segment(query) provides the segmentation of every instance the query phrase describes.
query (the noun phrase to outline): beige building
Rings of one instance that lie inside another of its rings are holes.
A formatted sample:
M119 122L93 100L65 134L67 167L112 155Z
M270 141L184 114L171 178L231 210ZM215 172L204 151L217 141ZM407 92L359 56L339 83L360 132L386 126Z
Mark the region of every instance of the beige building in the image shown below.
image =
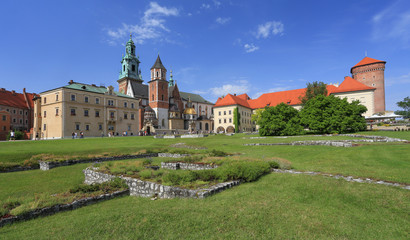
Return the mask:
M137 135L139 128L139 117L138 112L140 99L133 98L121 93L113 91L113 87L101 87L94 85L83 84L70 81L69 85L40 93L40 97L36 98L34 104L34 131L33 138L51 139L66 138L71 138L73 133L76 133L79 138L82 132L85 137L95 137L108 136L108 134L121 135L125 134L130 135Z

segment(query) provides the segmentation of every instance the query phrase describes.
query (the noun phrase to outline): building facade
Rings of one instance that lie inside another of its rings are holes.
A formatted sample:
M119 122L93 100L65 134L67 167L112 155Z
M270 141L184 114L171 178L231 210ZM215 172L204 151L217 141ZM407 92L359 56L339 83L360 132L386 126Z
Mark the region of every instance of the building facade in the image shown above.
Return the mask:
M378 112L384 112L385 97L384 90L384 67L386 62L366 57L351 69L352 77L345 77L343 82L340 85L336 84L331 84L327 85L327 89L328 95L334 95L341 98L345 98L350 102L357 100L368 109L363 115L369 117ZM256 99L250 99L248 95L244 94L238 96L229 94L223 98L219 98L215 104L214 109L214 130L219 133L228 132L233 132L235 128L233 121L233 110L238 107L241 118L240 126L239 128L241 132L248 131L254 131L258 130L258 126L251 120L251 116L258 109L262 109L267 106L275 106L281 103L287 104L298 110L302 108L300 97L305 94L306 88L293 90L269 93L264 94Z
M86 137L98 137L111 135L137 135L139 130L139 109L140 99L134 98L113 90L113 86L107 87L78 83L71 80L68 85L56 89L50 90L40 93L40 97L36 98L34 102L34 138L48 139L71 138L73 133L80 137L81 133Z

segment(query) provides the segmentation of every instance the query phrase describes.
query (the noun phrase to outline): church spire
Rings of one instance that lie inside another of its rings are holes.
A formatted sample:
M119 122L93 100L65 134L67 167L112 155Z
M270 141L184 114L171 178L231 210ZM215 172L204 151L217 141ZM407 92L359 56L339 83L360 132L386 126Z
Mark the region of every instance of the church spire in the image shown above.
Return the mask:
M141 76L141 72L139 68L139 66L140 62L138 57L136 57L135 49L136 49L135 45L132 39L132 35L130 32L130 38L126 44L125 51L125 57L124 55L121 62L122 66L119 77L119 79L126 77L142 81Z

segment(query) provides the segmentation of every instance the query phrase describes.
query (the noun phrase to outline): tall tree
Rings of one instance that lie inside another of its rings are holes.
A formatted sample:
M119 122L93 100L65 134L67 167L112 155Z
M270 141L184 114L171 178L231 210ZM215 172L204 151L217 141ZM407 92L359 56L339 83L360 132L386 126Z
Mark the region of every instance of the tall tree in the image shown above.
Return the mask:
M402 110L399 110L395 111L395 114L402 115L404 119L405 118L410 118L410 97L405 97L403 101L400 101L396 103L398 107L402 108Z
M262 136L269 136L273 135L278 136L282 136L299 135L304 133L303 127L301 126L300 121L297 110L286 104L282 103L274 107L265 107L264 111L261 112L261 116L257 122L259 126L259 134Z
M307 101L319 95L327 96L327 86L325 83L316 81L312 83L307 83L306 91L305 94L299 97L300 100L303 106Z
M237 106L234 110L234 119L233 119L235 127L235 133L239 133L240 129L240 116L239 109Z
M300 113L301 121L302 125L306 126L311 130L320 133L339 133L354 132L366 130L366 123L362 114L367 111L367 108L359 103L359 101L348 102L346 98L341 99L332 95L326 96L320 95L306 102Z

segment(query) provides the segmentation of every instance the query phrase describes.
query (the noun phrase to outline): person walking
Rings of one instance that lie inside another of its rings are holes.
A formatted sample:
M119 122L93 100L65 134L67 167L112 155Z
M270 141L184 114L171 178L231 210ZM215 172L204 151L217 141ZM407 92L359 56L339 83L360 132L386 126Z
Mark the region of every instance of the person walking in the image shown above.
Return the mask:
M15 141L15 132L12 130L11 129L10 136L10 141Z
M75 137L75 133L73 131L72 133L72 139L76 138Z

